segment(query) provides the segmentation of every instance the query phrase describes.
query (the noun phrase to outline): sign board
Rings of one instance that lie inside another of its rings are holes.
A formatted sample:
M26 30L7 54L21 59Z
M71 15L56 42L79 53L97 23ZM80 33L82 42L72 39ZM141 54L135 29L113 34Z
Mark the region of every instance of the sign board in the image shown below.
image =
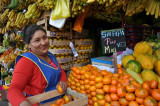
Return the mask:
M122 51L126 50L126 43L124 30L123 28L119 28L119 29L106 30L102 30L101 33L101 38L102 44L103 54L112 53L120 51Z

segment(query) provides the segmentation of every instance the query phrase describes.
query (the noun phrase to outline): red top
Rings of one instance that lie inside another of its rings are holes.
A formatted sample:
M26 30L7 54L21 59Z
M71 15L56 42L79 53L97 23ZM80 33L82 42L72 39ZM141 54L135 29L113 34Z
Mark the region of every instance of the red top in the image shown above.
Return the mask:
M27 94L32 95L36 95L44 92L45 88L47 84L47 83L44 77L38 67L30 60L24 57L22 57L18 62L15 67L14 72L12 79L11 85L9 87L7 95L9 101L12 105L13 106L19 106L19 105L22 101L27 100L23 93L23 91ZM64 81L67 82L67 78L65 73L64 71L60 66L61 70L61 76L60 81ZM49 63L51 65L56 68L57 66L53 63L52 59Z

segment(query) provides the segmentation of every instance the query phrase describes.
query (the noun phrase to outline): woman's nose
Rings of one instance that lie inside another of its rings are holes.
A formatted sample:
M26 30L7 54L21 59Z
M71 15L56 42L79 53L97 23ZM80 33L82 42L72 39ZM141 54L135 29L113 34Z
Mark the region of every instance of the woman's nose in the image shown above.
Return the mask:
M41 44L45 44L45 40L41 40Z

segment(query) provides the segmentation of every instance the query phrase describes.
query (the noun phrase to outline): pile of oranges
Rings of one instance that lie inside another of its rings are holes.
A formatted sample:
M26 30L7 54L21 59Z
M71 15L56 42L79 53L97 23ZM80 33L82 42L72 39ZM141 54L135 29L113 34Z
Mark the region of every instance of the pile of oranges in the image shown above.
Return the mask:
M87 66L79 67L79 68L75 66L71 68L71 72L69 76L67 81L68 85L72 90L76 90L78 92L86 94L88 97L88 106L121 106L119 105L128 106L160 106L160 89L158 89L158 82L155 80L149 81L145 81L141 84L139 83L133 78L128 74L123 71L123 68L118 63L118 73L112 73L106 70L100 70L96 67L89 64Z

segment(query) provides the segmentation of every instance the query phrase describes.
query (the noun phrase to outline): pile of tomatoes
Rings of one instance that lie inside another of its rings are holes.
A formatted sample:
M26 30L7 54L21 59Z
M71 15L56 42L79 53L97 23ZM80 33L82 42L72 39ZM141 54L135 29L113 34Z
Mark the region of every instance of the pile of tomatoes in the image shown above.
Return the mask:
M49 105L51 106L61 106L70 102L69 96L68 95L64 95L63 98L61 98L55 101L57 102L54 104Z
M160 106L160 89L158 89L158 83L156 80L148 81L144 81L143 84L138 83L137 81L128 74L124 72L122 67L120 66L122 65L118 65L118 73L114 73L114 74L105 70L100 70L96 67L89 64L87 66L79 67L79 68L75 66L71 68L71 72L69 76L67 81L68 85L72 90L76 90L78 92L86 94L88 97L88 106L121 106L119 105L128 106Z

